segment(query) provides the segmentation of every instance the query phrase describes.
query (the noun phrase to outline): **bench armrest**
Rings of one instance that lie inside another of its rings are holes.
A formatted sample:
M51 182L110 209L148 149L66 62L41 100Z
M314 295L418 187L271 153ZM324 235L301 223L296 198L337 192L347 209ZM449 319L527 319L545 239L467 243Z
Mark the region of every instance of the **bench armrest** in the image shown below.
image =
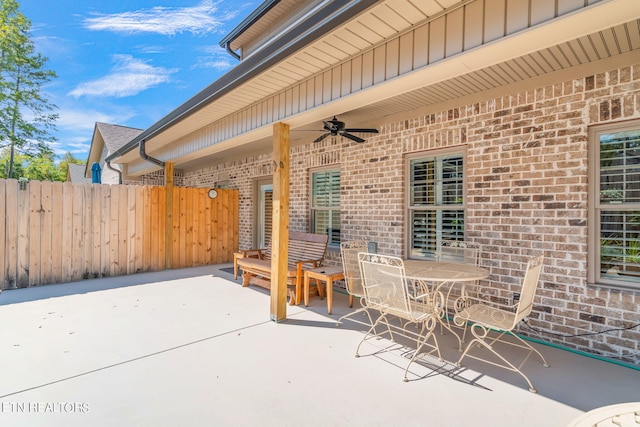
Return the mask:
M300 260L295 262L296 265L300 267L301 267L305 264L312 264L314 268L320 266L323 260L324 259L316 259L312 260Z
M242 250L240 251L243 257L251 257L261 259L263 259L264 255L263 251L265 250L263 249L250 249L248 250Z

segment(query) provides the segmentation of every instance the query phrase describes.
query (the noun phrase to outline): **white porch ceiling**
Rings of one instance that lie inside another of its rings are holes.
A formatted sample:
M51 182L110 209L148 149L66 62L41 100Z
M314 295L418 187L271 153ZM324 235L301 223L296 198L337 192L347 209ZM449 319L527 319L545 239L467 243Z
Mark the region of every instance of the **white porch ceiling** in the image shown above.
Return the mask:
M640 52L640 3L636 0L605 0L598 2L587 0L587 3L597 3L592 11L572 14L543 40L535 28L518 32L513 27L514 36L497 37L493 43L482 39L483 44L447 58L445 51L441 60L422 68L421 75L429 78L416 78L416 72L401 76L378 88L369 88L347 100L333 100L328 107L314 108L302 114L293 115L290 121L293 129L317 129L331 114L338 114L351 126L366 124L371 117L378 118L443 102L624 54ZM147 153L161 156L164 147L183 136L230 116L264 99L349 60L352 56L367 50L373 50L392 37L408 33L424 23L447 13L461 13L463 6L475 3L484 5L504 2L439 0L388 0L379 4L286 60L147 141ZM175 160L175 168L188 168L213 159L203 160L204 156L231 157L246 153L250 143L252 150L269 149L270 127L255 130ZM470 37L462 31L449 31L446 46L474 42L457 38ZM139 166L136 174L147 173L150 166L136 160L138 156L135 150L122 158ZM551 0L557 7L583 7L584 0ZM539 0L522 0L511 3L530 8L530 2ZM552 16L536 16L540 21L551 20ZM486 28L481 31L485 39L492 33ZM300 133L292 135L293 139L306 138Z

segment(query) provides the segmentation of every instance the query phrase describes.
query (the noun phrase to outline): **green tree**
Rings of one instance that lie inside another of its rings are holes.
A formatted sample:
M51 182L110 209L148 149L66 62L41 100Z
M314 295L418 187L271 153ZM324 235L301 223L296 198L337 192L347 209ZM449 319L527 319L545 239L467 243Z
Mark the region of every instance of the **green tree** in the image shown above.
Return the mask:
M84 164L84 162L74 156L71 152L67 152L61 159L58 165L59 174L62 178L61 181L65 180L67 175L69 164Z
M40 156L31 158L26 165L24 176L31 180L48 181L62 181L66 177L62 177L60 171L56 166L54 160L54 156L51 154L40 155Z
M28 159L26 156L19 154L14 157L13 170L13 178L17 179L21 177L25 177L25 170L24 165L27 163ZM0 150L0 179L8 179L10 152L8 147Z
M14 0L0 0L0 37L4 37L0 44L0 147L8 146L10 151L7 177L15 177L14 172L15 155L19 153L34 157L43 156L51 156L53 152L47 143L55 140L51 133L55 128L55 121L58 116L54 111L56 107L48 101L42 90L43 85L57 77L53 71L45 69L47 59L36 52L33 42L29 37L31 23L19 10L19 4Z

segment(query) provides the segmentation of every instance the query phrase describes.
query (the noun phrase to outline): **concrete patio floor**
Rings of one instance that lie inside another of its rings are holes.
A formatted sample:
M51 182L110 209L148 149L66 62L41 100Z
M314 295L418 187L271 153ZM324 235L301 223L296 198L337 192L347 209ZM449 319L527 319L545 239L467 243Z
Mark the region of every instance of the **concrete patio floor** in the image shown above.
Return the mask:
M354 358L355 349L363 335L363 327L351 322L335 328L335 320L349 310L346 295L334 293L334 315L326 315L326 302L314 297L309 306L288 307L288 320L277 324L269 320L269 296L263 289L241 287L220 265L7 291L0 293L0 342L2 365L0 388L0 425L7 426L333 426L564 426L585 411L605 405L640 400L640 371L547 346L537 345L552 366L545 369L533 358L524 367L539 393L530 393L521 376L470 360L461 369L445 363L436 371L414 364L412 382L401 381L407 360L398 353ZM451 336L438 336L445 360L456 362L459 354Z

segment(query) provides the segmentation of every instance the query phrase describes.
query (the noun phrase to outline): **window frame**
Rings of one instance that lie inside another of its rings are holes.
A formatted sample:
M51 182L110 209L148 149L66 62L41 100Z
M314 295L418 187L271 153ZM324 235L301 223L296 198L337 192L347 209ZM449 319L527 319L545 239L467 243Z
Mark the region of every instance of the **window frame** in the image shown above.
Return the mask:
M430 255L420 256L413 254L412 244L413 240L414 226L412 220L414 211L435 211L456 210L462 212L465 223L463 234L463 239L466 239L467 229L467 169L467 146L457 146L412 153L405 156L405 185L406 191L405 198L406 232L405 239L406 245L405 249L406 257L410 259L435 259L435 253ZM418 159L435 159L441 157L454 156L458 155L462 157L462 203L458 205L452 204L447 204L423 206L411 206L412 185L411 178L411 162Z
M340 165L337 164L333 165L329 165L317 168L310 169L309 172L309 228L310 233L315 233L315 228L316 212L321 211L337 211L341 222L341 178L342 180ZM340 184L338 187L338 206L322 207L318 208L314 206L314 174L321 173L325 173L327 172L337 172L340 180ZM332 236L329 236L328 248L339 248L341 239L341 228L337 236L337 242L332 241Z
M640 203L601 203L600 135L635 130L640 131L640 119L593 126L588 129L588 200L587 219L588 226L587 253L587 281L589 285L613 288L640 290L640 279L635 283L631 280L617 280L602 276L601 265L601 212L606 211L618 212L635 211L640 211Z

